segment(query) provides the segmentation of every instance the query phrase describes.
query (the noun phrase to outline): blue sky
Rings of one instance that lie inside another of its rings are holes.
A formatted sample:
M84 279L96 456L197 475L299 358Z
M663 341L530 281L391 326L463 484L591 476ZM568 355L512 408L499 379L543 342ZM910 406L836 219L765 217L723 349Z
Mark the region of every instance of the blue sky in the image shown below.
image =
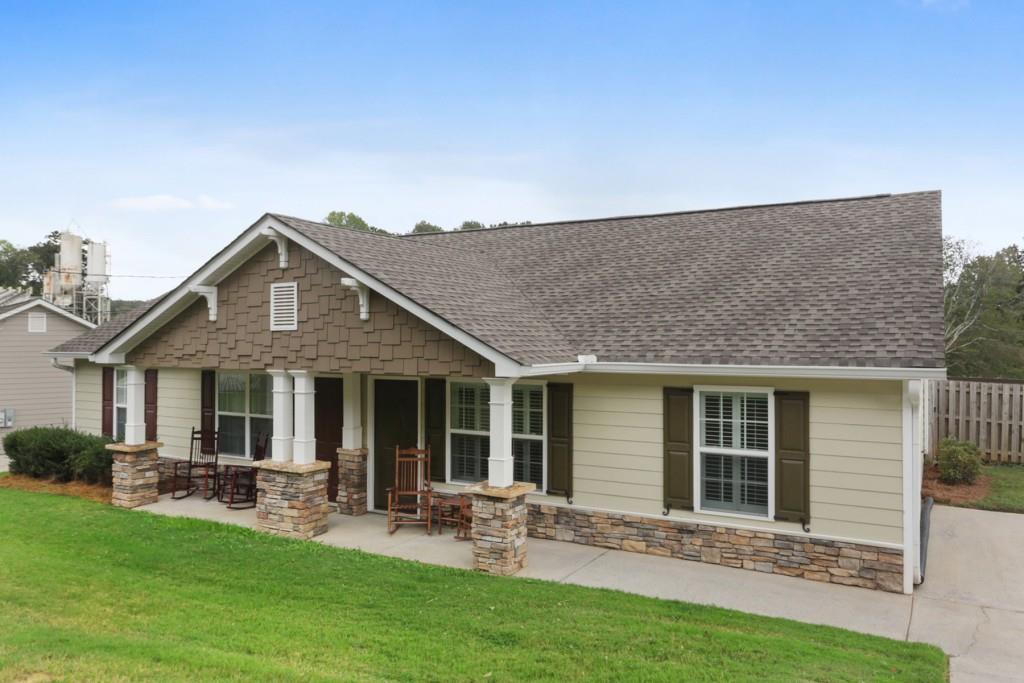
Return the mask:
M352 210L387 230L407 231L421 218L450 227L466 219L538 221L928 189L943 189L945 229L989 250L1024 239L1024 3L895 0L874 2L540 3L94 3L0 3L0 237L24 245L65 226L111 243L114 274L186 275L267 210L319 219L332 209ZM175 280L114 278L113 295L124 298L152 297Z

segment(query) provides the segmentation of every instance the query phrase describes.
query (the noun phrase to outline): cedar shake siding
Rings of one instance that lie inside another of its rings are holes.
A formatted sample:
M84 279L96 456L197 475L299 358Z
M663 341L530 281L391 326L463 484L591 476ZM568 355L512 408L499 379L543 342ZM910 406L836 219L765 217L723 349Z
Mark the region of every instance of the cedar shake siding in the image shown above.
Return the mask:
M494 375L493 364L428 324L375 293L370 294L370 320L360 320L357 295L339 283L346 274L294 244L290 245L289 268L279 269L277 248L272 243L218 284L218 321L209 322L206 300L201 298L129 353L126 362L142 367L211 368L258 370L273 368L300 368L317 372L352 372L395 375L427 375L477 378ZM270 284L297 282L298 286L298 331L270 331Z

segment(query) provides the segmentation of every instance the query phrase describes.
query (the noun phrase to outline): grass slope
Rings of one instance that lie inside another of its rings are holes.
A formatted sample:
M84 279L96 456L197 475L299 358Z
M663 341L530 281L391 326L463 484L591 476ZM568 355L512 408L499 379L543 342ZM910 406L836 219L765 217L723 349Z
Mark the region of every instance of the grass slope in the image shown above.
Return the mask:
M126 511L72 498L0 489L0 680L63 678L77 680L432 680L859 681L944 681L946 657L936 648L719 609L547 582L499 578L267 536L241 528Z
M971 507L988 510L1020 513L1024 512L1024 466L1016 465L998 465L994 466L984 466L982 470L984 474L990 477L990 491L984 498L969 505Z

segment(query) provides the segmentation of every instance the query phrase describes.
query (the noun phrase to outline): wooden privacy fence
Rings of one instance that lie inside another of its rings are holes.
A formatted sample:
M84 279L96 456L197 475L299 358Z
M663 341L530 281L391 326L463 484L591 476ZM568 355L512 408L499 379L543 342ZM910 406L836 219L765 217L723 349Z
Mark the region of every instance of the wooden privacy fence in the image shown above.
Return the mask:
M929 450L932 455L936 455L938 442L945 438L950 438L973 442L978 446L987 461L1002 463L1024 463L1024 382L1003 382L964 380L929 381L930 438Z

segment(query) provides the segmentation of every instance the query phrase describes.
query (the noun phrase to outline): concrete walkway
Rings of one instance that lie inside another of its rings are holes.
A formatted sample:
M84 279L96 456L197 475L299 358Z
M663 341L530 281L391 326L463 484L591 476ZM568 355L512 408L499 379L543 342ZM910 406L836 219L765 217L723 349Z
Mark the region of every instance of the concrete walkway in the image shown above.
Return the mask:
M833 626L896 639L928 642L939 646L952 656L953 682L1024 680L1024 648L1018 644L1024 634L1024 582L1017 581L1017 569L1024 566L1024 546L1006 550L1024 531L1024 516L938 507L934 508L927 580L912 597L674 559L537 539L529 539L529 565L519 576L625 591L658 598L713 605L763 615ZM420 528L404 527L392 536L386 533L384 516L371 514L356 518L331 514L328 532L314 540L330 545L458 568L472 568L470 543L454 541L453 534L426 536ZM191 498L174 502L164 495L158 503L140 508L158 514L192 517L255 527L255 511L229 511L222 505Z

